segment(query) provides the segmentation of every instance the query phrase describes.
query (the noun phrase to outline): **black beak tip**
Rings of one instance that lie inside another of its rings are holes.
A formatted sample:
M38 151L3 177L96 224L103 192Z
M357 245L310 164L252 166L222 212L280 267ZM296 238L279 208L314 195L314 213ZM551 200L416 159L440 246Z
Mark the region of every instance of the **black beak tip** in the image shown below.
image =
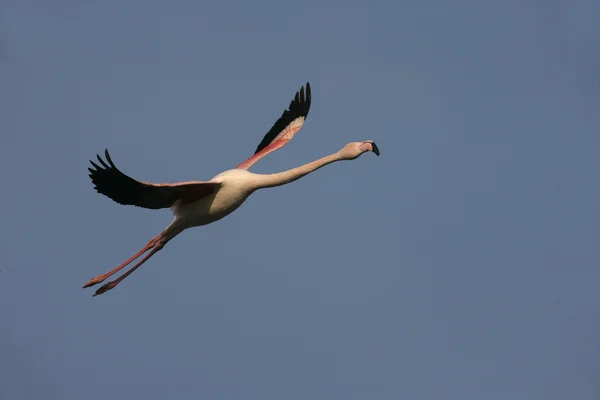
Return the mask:
M376 142L371 142L373 150L373 153L374 151L375 155L380 156L380 152L379 149L375 143Z

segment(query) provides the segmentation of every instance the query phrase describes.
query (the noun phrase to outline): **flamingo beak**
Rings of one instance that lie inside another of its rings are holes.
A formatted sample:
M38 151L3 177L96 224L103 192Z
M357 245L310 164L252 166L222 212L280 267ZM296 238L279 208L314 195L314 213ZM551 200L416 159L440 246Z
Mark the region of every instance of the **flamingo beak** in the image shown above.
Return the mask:
M376 142L371 142L372 147L372 151L376 154L374 155L380 156L380 152L379 149L375 143Z

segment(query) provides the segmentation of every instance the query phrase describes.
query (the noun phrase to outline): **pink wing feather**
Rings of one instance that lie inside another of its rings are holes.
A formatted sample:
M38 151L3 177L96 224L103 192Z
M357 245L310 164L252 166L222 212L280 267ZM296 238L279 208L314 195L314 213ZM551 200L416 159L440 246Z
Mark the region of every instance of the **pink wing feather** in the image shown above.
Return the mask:
M282 147L289 142L302 127L310 109L311 101L311 90L310 85L307 81L306 88L306 94L303 86L298 93L297 92L288 109L284 111L281 117L277 120L258 146L254 155L237 166L236 168L246 170L260 159L270 153Z

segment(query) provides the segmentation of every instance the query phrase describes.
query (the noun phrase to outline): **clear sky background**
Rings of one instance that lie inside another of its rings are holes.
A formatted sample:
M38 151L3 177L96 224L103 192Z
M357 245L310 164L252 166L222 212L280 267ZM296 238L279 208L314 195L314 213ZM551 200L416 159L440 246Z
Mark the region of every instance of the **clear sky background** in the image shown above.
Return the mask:
M0 246L0 399L39 399L431 399L597 399L600 395L600 177L600 34L598 1L527 1L251 2L3 1L0 5L0 136L2 228ZM113 291L96 298L81 285L125 260L171 221L171 213L121 206L95 193L87 175L88 160L108 148L118 166L133 177L156 182L208 179L246 159L307 79L313 88L313 107L303 130L284 148L258 162L251 170L262 173L280 172L334 152L350 141L375 139L382 157L367 154L355 161L334 164L290 185L256 193L235 213L213 225L184 232Z

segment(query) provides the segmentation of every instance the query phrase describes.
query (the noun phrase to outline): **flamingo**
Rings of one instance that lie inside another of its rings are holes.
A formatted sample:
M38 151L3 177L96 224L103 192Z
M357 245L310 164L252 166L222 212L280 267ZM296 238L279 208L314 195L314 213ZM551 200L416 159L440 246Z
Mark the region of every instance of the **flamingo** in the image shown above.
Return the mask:
M174 183L153 183L135 180L122 172L115 166L107 149L105 151L105 161L97 154L99 165L91 160L90 177L96 191L121 205L130 205L151 209L170 208L174 216L172 222L160 233L154 237L133 256L109 272L95 277L88 281L82 288L90 287L104 281L127 266L148 251L150 252L120 277L101 286L93 296L102 294L112 289L159 251L172 239L187 229L212 223L225 217L237 209L256 190L275 187L290 183L333 162L356 159L365 152L374 152L378 157L380 153L376 144L371 140L348 143L339 151L301 166L282 172L271 174L258 174L247 171L251 166L263 157L287 144L303 126L311 106L311 89L308 81L296 94L289 107L266 134L252 156L233 169L222 172L208 181L193 181Z

